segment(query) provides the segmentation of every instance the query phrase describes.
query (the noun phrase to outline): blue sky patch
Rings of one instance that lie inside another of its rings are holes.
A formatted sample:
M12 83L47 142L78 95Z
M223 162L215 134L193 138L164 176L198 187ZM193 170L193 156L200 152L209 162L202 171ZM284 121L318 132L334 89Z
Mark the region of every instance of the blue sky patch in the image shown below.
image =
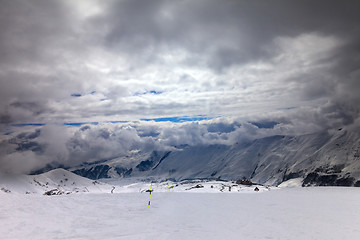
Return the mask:
M198 115L193 117L189 116L174 117L154 118L144 118L139 120L143 121L147 121L164 122L176 122L174 123L181 122L186 122L199 121L212 119L212 118L205 115ZM63 125L68 126L75 126L79 127L83 125L89 124L93 125L97 125L101 122L64 122ZM36 126L44 126L47 124L43 123L21 123L17 124L12 124L9 126L15 127ZM131 121L120 120L116 120L118 121L104 121L104 123L114 123L112 124L121 123L127 123ZM4 135L9 135L13 132L9 132Z
M98 125L99 122L85 122L71 123L68 122L64 123L64 125L69 126L81 126L87 124Z
M197 115L199 116L189 117L191 116L173 117L155 118L145 119L141 119L139 120L146 121L165 122L186 122L197 121L208 120L212 118L202 115Z
M74 93L70 95L73 97L79 97L83 96L79 93Z
M164 93L161 91L150 90L152 91L148 91L148 93L158 95Z
M149 91L141 92L137 92L133 95L136 96L151 94L154 95L159 95L163 93L162 91L151 90Z
M108 123L127 123L130 121L105 121Z

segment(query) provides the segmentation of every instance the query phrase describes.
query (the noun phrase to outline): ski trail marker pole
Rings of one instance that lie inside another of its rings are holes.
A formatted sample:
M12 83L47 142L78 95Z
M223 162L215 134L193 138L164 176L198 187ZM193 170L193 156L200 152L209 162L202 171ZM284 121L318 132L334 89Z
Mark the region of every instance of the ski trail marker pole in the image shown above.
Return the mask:
M167 186L170 194L170 189L168 181L167 180Z
M148 209L150 206L151 197L152 189L152 184L151 182L149 194Z

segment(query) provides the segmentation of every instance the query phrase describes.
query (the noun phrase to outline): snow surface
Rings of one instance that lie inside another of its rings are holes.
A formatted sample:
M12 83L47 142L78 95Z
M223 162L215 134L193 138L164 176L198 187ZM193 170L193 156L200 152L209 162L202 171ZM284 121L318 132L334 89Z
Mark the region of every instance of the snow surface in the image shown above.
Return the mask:
M226 193L152 192L151 208L147 206L149 193L129 193L75 194L55 196L45 196L38 194L14 194L0 193L1 204L0 209L0 239L178 239L319 239L360 239L360 231L359 227L360 219L360 188L286 188L281 190L232 194Z
M58 169L44 174L33 176L18 176L0 175L0 239L40 239L131 239L173 239L245 239L320 239L333 240L360 239L360 188L327 187L291 188L281 188L258 186L259 192L254 191L255 186L239 186L232 182L212 181L156 182L152 183L153 189L150 208L148 205L149 193L145 191L150 187L150 182L133 182L134 179L126 181L102 183L83 178L62 169ZM62 195L44 196L44 192L53 188L62 189ZM290 181L286 186L293 186L297 181Z
M302 185L302 183L303 179L301 178L293 178L295 179L291 179L281 183L278 187L282 188L287 187L301 187Z

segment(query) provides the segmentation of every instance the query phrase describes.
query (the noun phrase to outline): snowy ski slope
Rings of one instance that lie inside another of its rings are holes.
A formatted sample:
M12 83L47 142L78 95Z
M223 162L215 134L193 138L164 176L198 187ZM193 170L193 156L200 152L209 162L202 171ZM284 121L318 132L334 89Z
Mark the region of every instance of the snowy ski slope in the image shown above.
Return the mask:
M62 169L57 169L44 174L33 176L16 176L1 175L0 182L0 239L8 240L37 239L70 239L74 240L103 239L145 240L180 239L250 239L288 239L297 240L304 239L349 240L360 239L360 188L329 187L289 188L300 185L301 181L293 179L282 184L283 188L237 185L232 182L208 181L154 182L150 208L148 206L149 188L150 182L141 182L127 181L102 183L83 178ZM44 192L51 188L62 189L62 195L44 196ZM258 192L253 191L255 187L259 188Z
M14 240L29 239L70 239L75 240L102 239L145 240L180 239L242 239L246 240L263 239L281 239L301 240L305 239L330 240L351 240L360 239L360 192L358 188L286 188L282 190L233 194L225 193L153 192L152 196L151 207L147 208L148 193L130 193L74 194L48 197L38 194L12 194L0 193L0 226L0 239Z

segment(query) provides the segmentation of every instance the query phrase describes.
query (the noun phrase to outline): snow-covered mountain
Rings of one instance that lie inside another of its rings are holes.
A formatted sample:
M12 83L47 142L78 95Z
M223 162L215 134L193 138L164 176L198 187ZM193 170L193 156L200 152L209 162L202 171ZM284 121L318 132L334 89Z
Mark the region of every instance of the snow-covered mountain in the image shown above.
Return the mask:
M241 179L250 179L254 182L262 184L278 185L283 182L291 179L300 178L303 186L315 185L326 186L360 186L360 132L343 129L298 136L274 136L258 139L250 143L236 144L231 146L223 145L197 146L183 146L175 151L154 151L150 153L134 153L130 156L112 160L98 164L72 169L75 173L94 179L101 178L124 178L128 177L181 180L185 179L206 178L234 180Z
M89 192L94 193L99 193L108 192L110 193L113 187L107 184L97 181L93 181L89 179L85 178L63 169L56 169L45 173L37 175L26 175L0 174L0 192L11 193L29 194L36 193L51 195L55 195L75 193L85 193Z
M115 184L111 185L97 180L94 181L77 175L64 169L56 169L45 173L37 175L17 175L0 173L0 194L6 193L25 194L61 195L66 195L76 193L122 193L145 192L149 190L151 183L151 189L156 192L204 192L208 193L223 192L231 193L246 192L259 192L269 191L271 188L249 183L225 181L193 180L187 180L179 182L166 181L148 182L132 178L127 181L115 179L106 180Z

